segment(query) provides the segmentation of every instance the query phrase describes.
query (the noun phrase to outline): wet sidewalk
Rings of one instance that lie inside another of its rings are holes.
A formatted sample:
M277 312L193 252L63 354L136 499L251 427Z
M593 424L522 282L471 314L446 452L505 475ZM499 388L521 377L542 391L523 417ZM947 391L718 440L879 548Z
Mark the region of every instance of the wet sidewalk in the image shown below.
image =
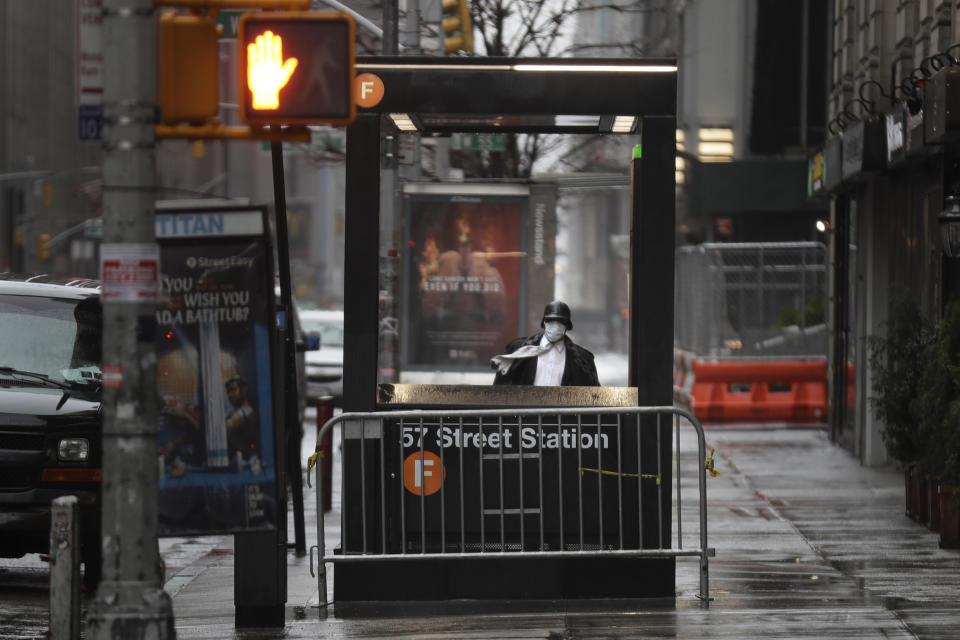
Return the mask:
M938 549L938 535L904 516L903 475L894 469L865 469L844 450L829 443L823 429L751 429L707 428L708 446L716 447L717 477L708 479L709 545L717 550L710 563L710 607L704 607L698 599L698 562L691 558L678 558L676 601L622 600L579 602L459 602L428 605L378 605L350 612L333 604L322 610L315 578L309 576L309 558L289 554L287 621L284 630L237 632L233 625L233 554L228 542L177 573L165 586L173 596L178 638L591 638L859 638L960 638L960 552ZM316 522L313 491L307 489L307 547L315 543ZM327 514L327 546L336 538L339 517ZM339 507L335 484L334 507Z

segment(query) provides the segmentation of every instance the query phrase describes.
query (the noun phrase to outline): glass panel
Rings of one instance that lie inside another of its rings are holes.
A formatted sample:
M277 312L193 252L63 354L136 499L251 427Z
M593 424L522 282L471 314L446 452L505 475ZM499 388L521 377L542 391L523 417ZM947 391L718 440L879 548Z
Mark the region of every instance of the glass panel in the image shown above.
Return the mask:
M630 203L629 172L635 135L462 135L446 138L424 138L417 147L401 136L397 185L399 196L395 225L385 221L389 214L381 209L381 286L379 382L491 385L495 377L489 359L506 352L508 342L540 333L545 304L558 299L570 305L573 327L568 337L595 354L600 383L609 386L627 385L627 336ZM383 171L382 184L390 183L389 171Z

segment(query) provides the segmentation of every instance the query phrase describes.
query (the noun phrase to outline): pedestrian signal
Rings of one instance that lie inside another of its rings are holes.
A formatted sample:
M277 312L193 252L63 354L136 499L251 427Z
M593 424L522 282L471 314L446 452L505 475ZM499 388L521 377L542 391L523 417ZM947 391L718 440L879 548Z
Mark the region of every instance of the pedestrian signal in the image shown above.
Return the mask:
M248 124L258 126L266 125L349 124L355 118L355 105L351 88L354 72L354 20L349 14L334 12L258 12L243 14L238 23L238 54L241 95L239 99L241 117Z

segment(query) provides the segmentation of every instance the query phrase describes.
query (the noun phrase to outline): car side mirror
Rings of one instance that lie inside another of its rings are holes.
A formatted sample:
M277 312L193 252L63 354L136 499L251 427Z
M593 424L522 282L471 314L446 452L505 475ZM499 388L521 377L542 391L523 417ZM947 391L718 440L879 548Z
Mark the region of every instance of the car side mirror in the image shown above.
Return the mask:
M320 350L321 346L321 339L319 334L311 333L305 335L304 340L304 351L315 351Z

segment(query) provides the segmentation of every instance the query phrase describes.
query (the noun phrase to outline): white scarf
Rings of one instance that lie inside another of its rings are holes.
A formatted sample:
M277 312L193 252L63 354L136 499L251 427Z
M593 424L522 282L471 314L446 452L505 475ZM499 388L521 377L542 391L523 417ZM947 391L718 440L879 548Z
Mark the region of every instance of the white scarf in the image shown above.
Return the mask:
M526 345L519 348L512 353L495 356L491 359L491 363L498 368L500 375L506 375L516 360L524 358L537 357L554 347L556 343L549 343L543 346L538 344L534 345Z

